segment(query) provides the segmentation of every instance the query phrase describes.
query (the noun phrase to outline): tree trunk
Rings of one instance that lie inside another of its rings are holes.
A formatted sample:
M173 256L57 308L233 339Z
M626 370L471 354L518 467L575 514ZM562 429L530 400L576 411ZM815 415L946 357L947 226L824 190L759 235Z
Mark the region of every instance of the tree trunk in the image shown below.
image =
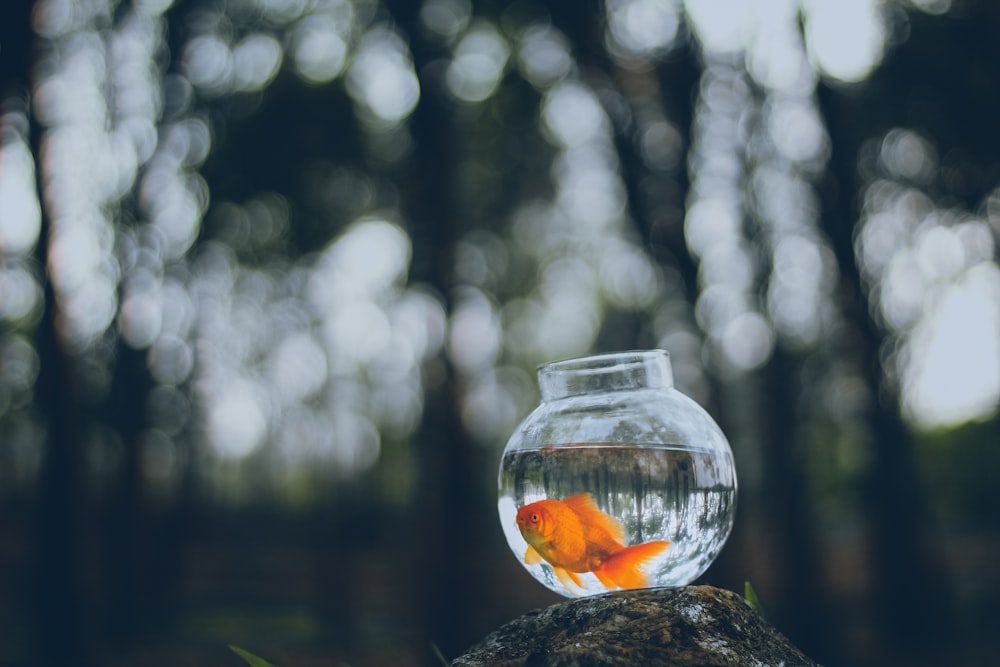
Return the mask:
M874 622L893 649L919 650L943 644L954 633L951 592L944 570L942 553L930 543L928 528L931 524L925 496L918 475L911 437L901 419L898 394L883 383L885 375L880 355L885 336L873 317L854 254L854 230L861 213L858 203L863 185L857 177L856 160L863 140L862 131L873 135L888 129L851 102L859 101L820 86L817 97L832 139L830 170L835 184L828 188L822 221L835 253L842 281L844 303L848 318L856 324L861 344L859 364L872 400L867 420L873 439L872 461L863 483L868 535ZM864 104L865 109L890 106L879 102Z
M774 533L773 553L778 558L773 569L778 573L779 597L783 602L782 623L789 635L812 654L831 662L836 662L839 641L837 627L830 615L817 546L806 486L805 445L798 437L800 383L799 376L800 362L779 346L764 371L764 398L761 402L761 409L765 414L763 463L763 511L772 524L779 527Z
M416 552L412 576L417 583L419 598L425 606L422 614L423 634L446 655L454 655L471 634L480 583L475 580L476 568L455 563L456 556L470 560L483 541L480 517L485 514L478 504L486 496L477 485L476 453L461 424L456 374L445 354L438 361L436 382L427 388L424 418L414 442L419 449L420 491L411 541ZM410 283L427 284L443 298L450 313L454 248L462 232L455 199L458 179L456 169L461 163L459 139L452 113L453 107L444 89L443 70L436 66L441 54L420 38L419 5L405 1L387 3L390 12L404 32L412 36L410 45L421 88L421 100L409 122L414 144L401 184L401 208L407 217L414 249ZM456 552L456 526L461 533L462 548Z
M146 420L146 402L151 384L145 362L144 352L130 348L120 341L112 388L109 421L115 425L123 447L122 463L118 471L118 477L106 506L104 524L107 538L106 577L109 589L109 620L112 637L121 644L128 645L136 639L151 610L145 606L150 600L150 560L145 538L148 533L150 520L144 496L141 463L140 439Z
M43 314L35 332L35 343L40 365L35 400L44 421L45 448L37 480L32 516L30 573L27 582L29 603L28 616L34 661L41 665L91 665L82 601L84 590L81 556L81 525L83 514L81 479L82 456L79 421L74 392L73 359L62 346L58 332L58 307L51 282L45 277ZM36 180L41 198L42 168L38 163L41 129L30 110L31 77L36 39L31 23L32 1L12 0L1 4L0 13L0 102L5 108L12 99L20 99L29 116L29 143L36 160ZM49 225L43 200L41 234L34 253L39 267L47 267Z
M40 366L36 387L36 402L44 419L46 446L37 484L37 496L33 521L32 594L34 613L32 619L36 648L43 665L91 665L86 639L88 635L85 622L81 527L84 518L85 502L82 484L83 447L81 421L76 393L75 359L64 349L58 332L59 308L51 281L46 277L43 315L37 330L36 343ZM43 211L41 235L36 255L39 266L47 266L49 223ZM37 157L40 128L32 121L33 151Z

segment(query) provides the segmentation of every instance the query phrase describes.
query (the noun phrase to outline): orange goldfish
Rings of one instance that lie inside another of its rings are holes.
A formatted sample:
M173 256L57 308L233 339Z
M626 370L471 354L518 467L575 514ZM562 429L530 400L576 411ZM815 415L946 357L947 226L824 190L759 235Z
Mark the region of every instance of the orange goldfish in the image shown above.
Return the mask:
M516 519L519 530L529 545L524 557L525 563L532 565L544 560L551 564L556 575L565 586L572 590L572 584L583 588L577 573L592 572L607 589L644 587L648 583L643 567L667 548L670 541L652 541L627 547L623 545L624 529L617 520L600 510L589 493L581 493L561 500L547 499L525 505L518 509Z

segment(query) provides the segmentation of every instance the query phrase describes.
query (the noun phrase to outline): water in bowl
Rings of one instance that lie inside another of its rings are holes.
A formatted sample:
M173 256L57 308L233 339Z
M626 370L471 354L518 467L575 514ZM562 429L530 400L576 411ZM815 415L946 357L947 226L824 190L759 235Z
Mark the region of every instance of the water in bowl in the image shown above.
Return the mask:
M536 557L525 560L529 545L516 522L517 509L544 499L564 500L588 492L600 512L610 516L622 526L624 547L666 540L671 544L641 564L642 586L667 587L687 585L701 575L719 554L731 530L735 515L736 479L731 453L655 444L561 444L509 452L501 463L499 482L499 513L508 544L528 571L548 588L569 598L606 592L619 587L590 571L577 572L569 576L559 568L566 563Z

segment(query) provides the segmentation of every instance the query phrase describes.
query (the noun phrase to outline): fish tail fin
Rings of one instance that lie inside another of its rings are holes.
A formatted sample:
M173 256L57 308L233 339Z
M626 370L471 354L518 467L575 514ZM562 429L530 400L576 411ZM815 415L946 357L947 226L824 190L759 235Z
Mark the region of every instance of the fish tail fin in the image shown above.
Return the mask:
M647 583L647 576L643 569L650 561L658 556L670 545L670 541L652 541L624 548L610 556L594 573L606 587L628 589L645 587Z

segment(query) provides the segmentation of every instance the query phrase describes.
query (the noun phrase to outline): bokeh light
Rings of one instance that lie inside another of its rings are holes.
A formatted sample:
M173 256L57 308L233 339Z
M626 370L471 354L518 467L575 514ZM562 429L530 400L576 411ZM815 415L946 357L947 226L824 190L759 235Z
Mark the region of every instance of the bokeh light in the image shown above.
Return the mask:
M903 406L909 420L922 427L935 428L993 416L1000 402L1000 372L997 321L1000 317L994 235L988 221L953 207L940 207L922 188L931 186L940 173L934 143L909 129L893 128L878 141L873 175L865 190L864 213L855 238L855 252L884 325L899 342L889 362L899 380ZM988 211L988 197L983 208Z
M445 79L449 90L460 100L471 103L483 102L493 94L505 70L510 48L495 26L484 20L473 25L463 36L456 46L454 56L447 69Z
M361 120L380 128L396 126L410 114L419 100L420 86L405 41L388 27L370 29L361 40L347 75L347 89L359 106Z
M831 148L814 96L818 72L846 83L864 78L881 59L889 27L876 2L857 0L835 17L826 3L764 0L754 5L626 0L605 3L608 55L638 76L693 36L705 62L691 136L650 94L627 97L580 76L567 37L542 17L496 23L477 17L463 0L429 0L420 7L420 25L447 53L442 82L458 102L477 105L491 99L513 72L539 93L538 127L554 151L549 174L551 193L512 207L508 235L471 229L456 246L454 274L461 286L449 317L438 298L405 283L412 251L405 226L369 212L378 187L349 168L318 160L307 171L324 211L348 210L359 216L316 255L269 260L295 222L287 195L264 191L241 202L213 200L200 169L216 147L219 126L197 109L197 99L264 91L286 66L312 87L341 78L373 151L391 165L412 147L406 124L422 95L406 37L367 6L344 1L256 0L194 12L173 73L153 56L164 47L166 2L140 3L110 22L111 3L40 2L35 26L54 48L34 96L44 128L44 194L52 213L51 266L68 342L85 350L114 325L124 344L144 351L156 385L207 403L204 424L185 416L182 428L158 426L151 443L194 429L221 458L238 461L279 448L286 463L333 447L347 471L376 466L383 431L403 439L416 428L422 408L422 361L444 347L466 386L462 418L483 442L499 437L525 403L515 395L524 378L512 369L584 352L593 347L610 312L647 312L656 341L679 346L679 379L704 392L703 361L725 376L751 372L766 365L776 344L807 350L835 325L836 262L818 226L819 207L814 182L821 177ZM874 149L878 178L868 192L865 219L857 238L858 256L885 325L932 345L925 291L938 284L959 284L977 263L987 263L984 221L934 224L942 215L919 191L934 179L941 161L932 143L908 129L894 129ZM22 110L5 114L0 187L3 196L3 318L26 323L41 309L38 270L27 258L38 238L40 212ZM687 307L669 270L636 241L615 140L625 130L651 173L650 191L669 192L673 177L686 167L691 186L686 203L658 193L658 215L682 223L687 248L699 266L697 302ZM850 15L865 48L835 47ZM336 421L350 427L343 444L318 434ZM514 256L529 282L506 294ZM343 395L353 396L334 416L316 408ZM924 207L903 220L893 212L905 205ZM920 384L912 370L900 372L910 387ZM134 188L140 196L134 210L124 201ZM300 444L268 444L292 433ZM212 241L200 242L209 215ZM504 408L488 419L490 401ZM137 224L118 231L121 216Z
M724 0L720 2L713 0L686 0L685 7L689 23L701 43L703 52L717 54L738 52L745 48L749 38L752 34L755 3L738 0Z
M823 0L811 0L803 3L805 31L809 54L820 71L828 76L845 83L856 83L866 78L882 59L890 29L881 10L881 0L848 0L841 2L831 2Z
M606 0L606 11L608 18L608 31L606 42L609 51L619 58L638 59L655 58L669 51L680 29L680 10L679 3L663 0Z
M35 187L35 163L28 146L26 137L27 119L23 111L10 109L0 117L0 201L0 251L6 255L26 255L32 251L38 239L41 221L41 214Z
M446 41L453 40L466 29L471 19L472 9L470 0L425 0L422 4L420 12L421 23L427 31Z
M983 263L972 268L942 291L930 304L929 312L915 325L903 356L904 407L910 419L923 427L937 427L962 423L969 420L987 418L995 414L1000 404L1000 281L1000 271L994 263Z
M877 72L885 59L892 85L906 88L904 42L941 23L953 30L967 18L951 0L604 0L583 11L565 4L423 0L413 5L372 0L34 0L31 65L0 102L0 493L16 500L66 489L78 496L86 590L104 583L106 553L125 559L151 550L178 572L213 560L160 548L197 509L213 507L190 525L240 516L279 517L281 528L265 538L295 552L320 549L316 563L281 565L293 588L322 570L322 583L302 594L321 622L358 645L413 620L372 609L412 596L423 611L432 577L413 586L407 575L414 537L446 536L432 512L445 497L465 520L487 503L498 448L539 399L534 368L544 362L625 346L666 348L678 389L724 417L735 436L749 522L766 520L786 492L839 559L868 539L853 534L869 501L857 492L879 463L880 428L903 425L916 439L955 435L996 417L1000 400L1000 199L995 170L960 123L935 130L939 114L955 114L915 89L889 106ZM80 488L50 490L44 455L67 423ZM749 529L744 538L778 586L797 577ZM470 568L443 560L451 591L460 601ZM113 620L120 602L112 590L95 602ZM73 381L50 392L52 368L68 370ZM865 138L869 111L887 111L886 121ZM797 529L775 534L792 546L811 537ZM475 523L467 545L486 544L484 523ZM14 542L0 556L26 551Z
M529 26L522 31L519 37L517 60L522 75L535 86L542 89L547 88L566 76L574 65L569 44L564 34L547 24L536 23Z
M296 70L303 79L313 84L324 84L339 76L347 64L348 54L347 40L350 36L351 23L349 14L345 19L338 20L336 16L325 14L318 14L306 18L297 25L292 36L293 43L291 53ZM345 3L346 8L351 6Z
M42 288L38 278L39 273L31 258L39 237L41 226L41 213L35 181L35 163L28 146L26 132L29 124L21 103L13 98L5 102L0 120L0 320L10 324L27 324L37 318L42 309Z

